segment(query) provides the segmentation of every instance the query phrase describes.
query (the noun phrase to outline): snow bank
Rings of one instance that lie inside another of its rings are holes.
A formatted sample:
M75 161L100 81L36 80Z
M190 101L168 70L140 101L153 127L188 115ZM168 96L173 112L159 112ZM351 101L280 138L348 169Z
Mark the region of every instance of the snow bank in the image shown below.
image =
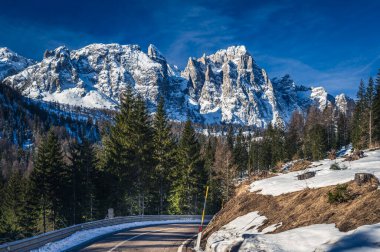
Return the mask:
M138 222L128 223L117 225L99 228L81 231L79 231L64 239L60 240L56 242L49 243L42 247L31 252L53 252L64 251L84 243L100 236L113 233L119 231L126 229L146 226L153 225L167 224L190 223L199 223L199 220L192 220L180 220L158 221L154 221Z
M206 248L207 251L214 251L218 252L229 251L234 244L244 241L243 235L259 234L258 229L264 222L267 218L265 216L261 216L256 212L252 212L237 218L221 228L221 229L214 233L208 238Z
M344 183L354 179L354 174L360 172L364 172L373 174L380 179L380 150L372 151L365 152L366 157L352 162L344 162L342 157L336 160L325 160L314 162L312 163L313 168L306 169L309 171L316 171L316 176L306 180L297 180L297 175L301 174L306 171L292 172L253 182L250 186L250 191L252 192L259 191L260 194L277 196L281 194L293 192L302 190L306 188L318 188L333 185ZM344 165L348 168L345 170L330 170L330 165L336 162L340 165Z
M249 214L239 217L211 235L207 241L206 251L222 252L231 250L252 252L257 251L276 252L289 251L293 252L332 251L380 251L380 224L369 225L363 226L348 232L341 232L336 228L334 224L319 224L302 227L275 234L265 234L276 229L276 225L266 228L260 233L257 228L262 225L266 218L259 215L256 211Z
M332 224L319 224L298 228L275 234L261 234L247 238L240 245L239 251L264 251L271 252L290 251L294 252L331 251L380 251L380 224L369 225L360 227L354 230L345 233L340 231Z

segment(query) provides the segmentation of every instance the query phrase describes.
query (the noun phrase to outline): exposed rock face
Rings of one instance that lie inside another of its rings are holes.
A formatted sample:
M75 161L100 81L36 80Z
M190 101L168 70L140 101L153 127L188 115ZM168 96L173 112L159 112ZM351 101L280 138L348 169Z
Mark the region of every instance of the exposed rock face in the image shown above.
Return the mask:
M36 63L32 60L21 56L7 48L0 48L0 81L7 77L18 73L26 68L31 65L35 64Z
M140 47L133 45L129 46L125 46L114 44L105 45L101 44L92 44L81 49L70 52L66 47L60 47L52 51L45 52L45 57L41 62L26 69L21 73L10 77L5 80L5 83L21 91L23 95L33 98L40 99L47 101L56 101L69 104L88 107L105 108L112 108L116 107L119 101L119 96L123 89L128 85L133 86L137 92L147 99L148 103L156 103L158 98L159 89L167 85L167 70L166 66L156 61L162 61L162 58L153 59L139 49ZM158 57L153 51L152 57Z
M182 121L189 116L196 122L209 124L230 123L265 127L268 123L283 124L287 122L294 110L305 111L310 105L315 104L322 110L327 106L334 106L342 112L349 110L352 102L348 97L341 95L335 98L330 95L322 88L308 88L296 85L289 75L276 79L270 80L265 70L260 68L244 46L233 46L219 51L211 55L204 55L200 58L190 58L185 69L181 73L176 67L169 64L165 58L154 45L150 45L146 54L136 45L102 44L92 44L83 48L71 51L64 47L60 47L54 50L45 52L43 61L30 66L19 73L6 78L3 82L19 90L24 95L31 98L93 108L117 108L120 94L127 85L131 86L143 97L147 100L148 108L153 112L160 95L166 99L166 108L171 119Z

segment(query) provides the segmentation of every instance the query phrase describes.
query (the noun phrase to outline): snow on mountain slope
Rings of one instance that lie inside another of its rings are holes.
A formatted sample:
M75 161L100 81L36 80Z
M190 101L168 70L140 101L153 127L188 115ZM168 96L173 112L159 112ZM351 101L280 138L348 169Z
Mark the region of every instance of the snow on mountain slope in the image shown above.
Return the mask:
M348 182L354 178L355 173L365 172L373 174L380 179L380 150L366 153L367 157L351 162L346 161L342 158L335 160L326 159L312 163L315 168L309 168L308 171L316 171L316 176L306 180L297 180L296 174L297 176L301 172L290 172L266 179L253 182L250 186L250 192L260 191L258 192L265 195L272 195L277 196L281 194L303 190L307 187L310 188L316 188ZM330 166L335 163L336 162L341 166L346 165L347 169L338 171L330 170Z
M189 58L188 63L181 75L188 80L188 86L189 94L194 104L199 105L199 112L202 116L207 118L211 115L223 122L250 125L254 125L258 127L265 127L268 123L279 124L283 124L287 122L295 110L306 111L311 105L315 105L323 110L328 106L335 107L337 103L334 98L325 91L322 87L314 88L309 88L302 86L297 86L288 74L283 77L270 80L265 70L259 67L256 63L252 55L248 52L244 46L233 46L226 49L220 50L211 55L204 55L199 59ZM352 104L354 101L348 98L344 101L339 99L342 103ZM340 110L345 113L345 109L351 108L351 105L346 106L342 105Z
M206 124L229 123L265 127L268 123L283 124L288 121L293 111L297 110L304 111L313 103L323 110L328 105L335 106L337 101L322 88L308 88L296 85L292 79L287 75L282 78L270 80L265 70L259 67L244 46L233 46L210 55L203 55L200 59L190 58L185 69L181 73L176 67L169 64L164 57L154 45L150 45L146 54L136 45L102 44L92 44L83 48L71 51L64 47L60 47L54 50L45 52L44 59L40 62L27 68L19 73L5 78L4 82L18 90L25 96L38 100L51 101L83 107L117 109L120 94L129 84L147 101L149 110L153 113L159 96L163 96L166 101L166 108L170 118L179 121L184 121L189 116L193 121ZM348 98L339 96L336 100L341 102L340 110L344 113L352 101Z
M0 81L7 77L18 73L26 68L31 65L36 64L33 60L25 58L21 56L7 48L0 48Z
M28 68L18 74L5 79L5 83L21 91L23 95L37 99L41 99L45 101L53 101L80 106L100 108L113 108L117 106L120 94L127 85L131 85L150 102L156 102L159 91L158 89L164 86L165 78L164 71L162 65L156 62L143 53L138 46L123 46L116 44L92 44L81 49L70 52L66 47L60 47L52 51L46 51L43 60L39 63Z

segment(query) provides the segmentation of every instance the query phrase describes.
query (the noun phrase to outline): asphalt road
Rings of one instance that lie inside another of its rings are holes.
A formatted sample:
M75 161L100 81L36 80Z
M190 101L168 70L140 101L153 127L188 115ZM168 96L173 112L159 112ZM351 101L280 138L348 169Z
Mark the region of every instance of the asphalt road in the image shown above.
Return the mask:
M192 251L188 247L192 247L189 244L197 233L198 229L198 225L194 224L164 224L166 225L161 225L146 227L132 229L115 234L105 238L82 249L80 251L85 252L94 251L98 252L103 251L113 252L128 251L135 251L146 252L150 251L179 252Z

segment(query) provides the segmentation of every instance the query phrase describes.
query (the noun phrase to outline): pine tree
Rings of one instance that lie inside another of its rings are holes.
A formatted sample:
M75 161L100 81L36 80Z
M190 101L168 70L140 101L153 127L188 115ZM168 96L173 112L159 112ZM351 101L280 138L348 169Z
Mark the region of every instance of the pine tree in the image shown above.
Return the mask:
M366 98L368 114L367 116L368 120L368 131L369 143L369 147L372 147L373 126L373 105L375 98L375 91L374 82L371 76L369 79L369 80L366 93Z
M326 130L326 139L327 149L331 150L332 149L336 149L337 147L337 143L336 126L333 107L331 105L327 105L322 114L324 121L323 123Z
M324 158L326 153L328 149L327 138L327 131L325 127L321 124L316 123L318 124L313 125L309 131L308 130L305 143L307 146L307 152L308 156L313 160L319 160Z
M347 116L343 113L339 113L337 124L337 143L338 147L342 147L348 145L350 142L349 122Z
M233 159L233 154L229 149L228 142L224 143L219 140L216 145L215 156L215 160L213 166L214 171L216 175L215 176L219 186L219 191L221 195L222 205L230 199L233 194L234 180L236 177L238 169L238 166L234 164Z
M164 107L164 99L161 97L157 107L157 110L153 122L153 157L155 162L154 173L154 180L157 185L154 189L159 193L159 202L155 203L159 205L158 214L163 214L166 210L167 206L166 205L167 198L169 191L169 175L173 169L175 165L175 161L174 156L175 152L175 144L174 139L171 132L171 128L168 121Z
M207 175L202 173L203 166L200 154L200 147L190 120L187 120L181 137L177 151L177 160L178 164L173 173L173 182L169 198L169 212L173 214L193 214L197 213L199 202L199 196L202 195L204 182L203 181Z
M211 214L215 214L216 212L220 210L222 201L221 193L220 188L220 183L214 168L215 156L215 140L211 137L209 137L207 143L204 147L204 151L203 155L204 165L205 172L207 173L207 184L209 188L208 204L206 209L207 213Z
M247 171L248 157L247 147L245 141L242 131L240 128L238 134L236 138L236 143L234 147L233 148L233 158L234 162L237 166L239 171L240 178L242 178L245 172Z
M373 131L374 138L377 142L379 145L380 141L380 68L379 70L376 79L374 100L373 101L373 117L374 133Z
M99 211L105 214L108 208L115 208L115 213L121 215L134 214L133 206L129 205L128 198L132 197L133 191L132 185L136 176L136 171L134 170L133 161L136 151L132 149L133 143L133 110L136 105L136 99L131 87L128 86L126 90L120 97L120 112L116 115L115 124L110 127L109 133L104 135L103 140L104 148L101 152L96 179L98 202Z
M152 141L153 135L153 131L151 127L145 101L139 96L136 101L136 108L133 115L134 116L133 131L133 140L132 150L135 150L135 154L133 162L135 167L136 175L136 184L137 194L139 205L139 214L145 214L145 208L151 210L153 206L148 205L150 200L149 197L150 191L153 189L149 186L152 184L151 177L153 170L154 163L153 162L153 145Z
M95 165L95 160L94 151L88 141L85 138L81 143L77 141L73 142L70 146L70 159L71 163L69 169L70 167L70 185L72 193L72 200L69 201L72 202L72 210L71 208L72 216L71 223L75 224L91 220L93 219L94 199L94 185L93 180Z
M103 172L105 180L107 193L103 193L102 199L103 203L103 211L105 205L115 208L116 214L135 214L136 210L140 214L144 214L146 206L149 200L149 191L153 189L150 187L153 168L153 147L152 143L153 131L151 127L145 102L141 97L137 97L133 92L131 87L128 87L126 91L121 97L121 108L116 117L115 124L111 126L109 134L104 140L104 155L100 158L99 170ZM136 206L135 202L138 202Z
M304 131L304 118L302 114L298 111L295 111L292 115L292 116L288 125L288 126L285 137L285 146L286 152L288 159L292 160L293 159L298 159L303 157L302 148Z
M24 205L25 196L25 180L23 179L20 171L13 171L3 191L3 195L1 209L0 229L1 235L0 237L5 237L5 240L0 240L2 242L4 242L23 238L22 220L21 218Z
M367 133L369 132L365 129L367 129L366 110L367 106L366 99L366 88L363 80L360 81L359 89L357 95L357 99L353 118L352 131L352 141L355 148L361 149L365 147L366 147L367 137Z
M32 193L39 197L39 201L38 204L41 208L43 232L46 232L48 228L48 221L50 221L52 225L52 229L55 229L66 224L65 213L67 217L67 208L63 205L67 203L68 195L68 171L63 161L63 155L60 144L57 137L53 131L51 130L39 146L35 162L35 165L30 177L32 185Z
M234 131L232 126L230 125L229 125L227 133L227 145L230 151L233 151L234 145Z
M38 230L39 208L39 200L38 195L33 195L33 190L32 183L30 179L24 179L26 180L25 185L25 198L23 202L23 206L20 218L21 222L21 228L23 231L23 236L26 237L30 237L38 233L39 229Z

